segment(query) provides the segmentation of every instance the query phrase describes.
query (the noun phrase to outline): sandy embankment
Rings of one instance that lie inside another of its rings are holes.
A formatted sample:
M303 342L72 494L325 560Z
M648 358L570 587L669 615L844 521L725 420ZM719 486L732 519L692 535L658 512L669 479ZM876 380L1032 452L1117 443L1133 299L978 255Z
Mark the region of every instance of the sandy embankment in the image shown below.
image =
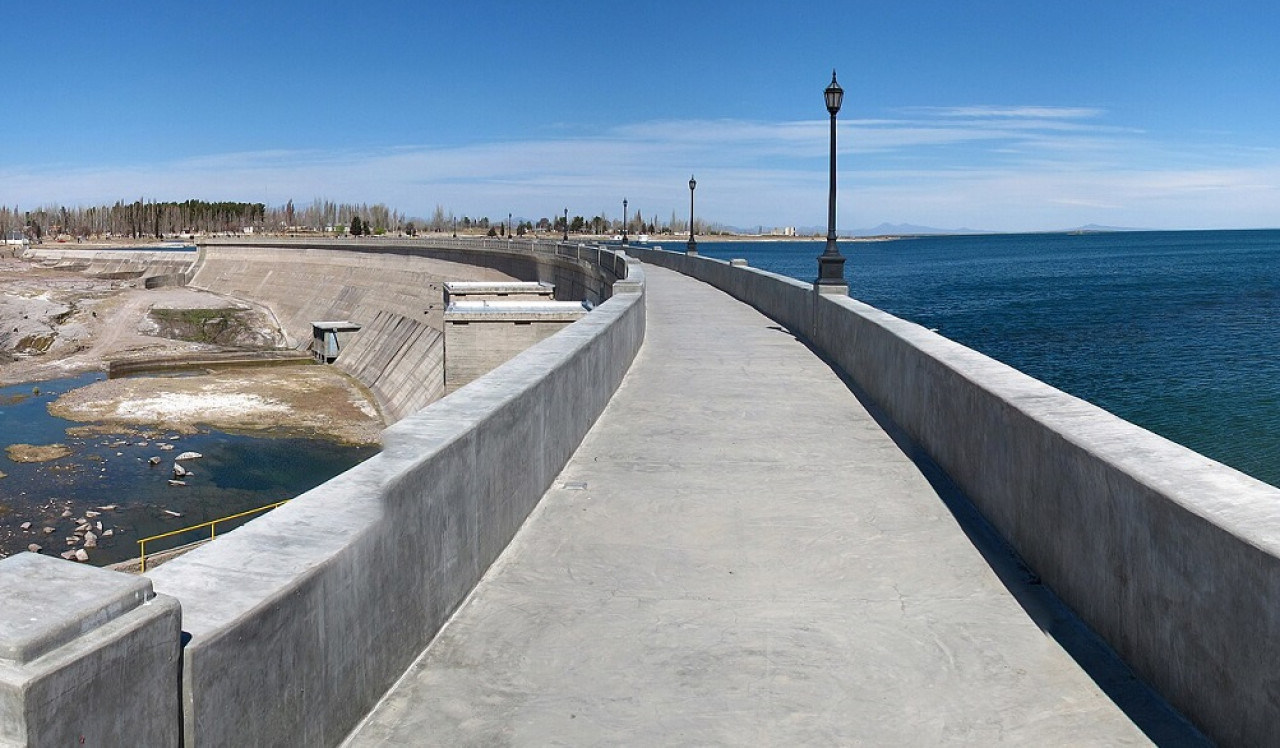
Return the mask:
M321 436L353 444L378 444L382 423L367 394L352 380L328 366L299 366L230 370L213 374L171 378L140 377L103 381L66 393L50 406L50 413L70 420L148 426L181 433L194 433L201 424L227 431L241 431L283 436Z

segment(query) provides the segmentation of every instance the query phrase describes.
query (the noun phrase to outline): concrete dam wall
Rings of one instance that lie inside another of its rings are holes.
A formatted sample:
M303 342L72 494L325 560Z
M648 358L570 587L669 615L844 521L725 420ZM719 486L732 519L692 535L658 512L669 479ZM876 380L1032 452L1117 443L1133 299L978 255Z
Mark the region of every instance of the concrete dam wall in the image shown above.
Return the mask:
M390 424L438 400L458 386L445 386L446 351L443 284L448 281L538 281L555 285L557 298L598 304L608 298L617 273L600 250L578 245L499 240L289 239L221 238L204 240L197 251L150 249L122 250L82 249L60 245L30 247L23 256L45 264L98 277L138 282L148 288L181 284L234 298L256 302L270 310L291 348L303 352L312 342L312 322L342 320L360 325L334 364L368 388ZM514 335L508 347L519 351L550 333L544 330L537 335ZM493 355L476 357L472 367L483 372L510 356Z
M189 250L122 250L78 249L71 245L40 245L26 249L23 258L39 261L44 266L78 271L94 277L127 280L140 279L147 288L169 285L184 285L198 260L197 252Z
M811 284L709 258L632 248L643 261L678 270L733 294L812 342L947 472L1028 565L1145 679L1213 739L1228 746L1280 744L1280 682L1271 653L1280 651L1280 490L1180 446L939 335L847 297L814 294Z
M293 347L304 348L311 343L313 321L348 320L362 326L335 364L371 390L390 424L444 397L443 282L455 280L488 281L545 281L555 283L559 297L598 303L609 296L613 275L601 269L596 252L562 244L559 250L535 251L536 247L556 247L531 242L422 240L211 240L200 245L200 259L190 283L193 287L261 303L270 308Z
M605 297L588 315L449 396L402 419L383 433L384 452L272 512L139 578L24 553L0 561L0 588L8 592L0 617L0 744L60 745L77 741L97 745L333 745L341 741L434 636L506 546L610 400L643 342L645 330L644 282L639 265L611 252L563 246L528 246L522 258L472 249L470 254L493 269L526 263L547 279L584 271L570 285Z

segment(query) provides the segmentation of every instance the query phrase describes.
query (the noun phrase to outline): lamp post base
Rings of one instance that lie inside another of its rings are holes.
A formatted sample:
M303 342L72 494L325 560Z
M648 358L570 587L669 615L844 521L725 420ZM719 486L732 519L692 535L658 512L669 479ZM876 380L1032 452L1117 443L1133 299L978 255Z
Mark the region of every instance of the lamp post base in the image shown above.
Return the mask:
M818 258L819 268L819 276L814 283L815 291L822 294L829 294L848 295L848 285L844 277L844 266L845 258L839 254L832 241L827 250Z
M697 256L698 254L696 241L692 240L687 242L686 249L686 254L689 256Z

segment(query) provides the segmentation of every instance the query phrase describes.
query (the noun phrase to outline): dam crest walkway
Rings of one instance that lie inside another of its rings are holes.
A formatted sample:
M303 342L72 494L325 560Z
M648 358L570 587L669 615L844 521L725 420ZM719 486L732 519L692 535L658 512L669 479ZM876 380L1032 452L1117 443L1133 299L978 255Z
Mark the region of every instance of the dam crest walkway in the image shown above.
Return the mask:
M704 283L646 265L648 326L644 345L619 390L519 534L433 643L349 738L346 745L706 745L1197 744L1196 733L1133 676L1017 560L938 470L887 425L829 365L779 324Z

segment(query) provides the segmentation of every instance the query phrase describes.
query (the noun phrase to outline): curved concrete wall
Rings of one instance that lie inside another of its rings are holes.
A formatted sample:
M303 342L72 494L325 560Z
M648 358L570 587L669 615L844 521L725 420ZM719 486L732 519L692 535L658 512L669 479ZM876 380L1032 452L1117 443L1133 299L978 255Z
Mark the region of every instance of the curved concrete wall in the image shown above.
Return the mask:
M612 396L644 339L645 317L642 274L605 253L606 273L627 275L613 287L614 295L584 318L434 405L407 417L384 432L384 452L242 528L150 572L156 591L180 601L187 642L183 651L184 743L198 746L335 744L341 740L423 649L511 539Z
M809 339L862 389L942 467L1049 586L1125 658L1128 663L1216 741L1234 745L1280 744L1280 685L1272 654L1280 651L1280 491L1182 447L941 336L849 298L816 295L809 284L711 259L649 250L633 250L642 260L680 271L728 291Z
M134 250L78 249L73 245L42 245L29 248L22 254L25 259L36 260L48 266L69 269L100 277L127 280L143 278L148 288L160 285L177 285L172 280L183 278L192 268L198 259L197 252L186 250L160 250L142 249ZM165 277L165 281L155 280Z
M600 303L610 295L610 284L618 277L609 255L579 246L548 243L485 240L279 239L214 239L200 244L200 259L190 283L193 287L265 304L273 312L293 347L309 345L313 320L349 320L363 325L335 364L369 388L391 424L444 396L443 282L451 280L542 281L555 283L559 297Z

